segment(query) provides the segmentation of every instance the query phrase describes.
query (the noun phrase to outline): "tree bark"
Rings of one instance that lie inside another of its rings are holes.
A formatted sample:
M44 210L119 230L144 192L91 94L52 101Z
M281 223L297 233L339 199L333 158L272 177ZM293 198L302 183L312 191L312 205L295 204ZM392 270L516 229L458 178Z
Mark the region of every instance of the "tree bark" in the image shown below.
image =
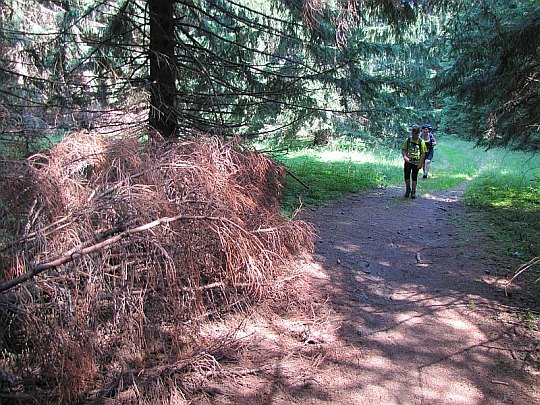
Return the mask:
M176 71L174 49L174 0L148 0L150 19L150 42L149 51L150 73L150 88L151 98L150 103L149 124L165 138L175 137L178 126L175 110L176 104L175 96L176 86Z

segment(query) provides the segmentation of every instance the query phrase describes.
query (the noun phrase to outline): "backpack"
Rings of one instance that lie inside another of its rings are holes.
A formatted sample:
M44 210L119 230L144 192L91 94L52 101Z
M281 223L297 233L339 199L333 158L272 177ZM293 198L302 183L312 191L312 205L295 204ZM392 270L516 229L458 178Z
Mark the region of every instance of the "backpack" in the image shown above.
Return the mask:
M434 136L432 132L429 132L429 141L426 141L422 138L420 139L424 140L425 144L426 144L427 152L429 152L433 150L434 148L433 142Z
M423 139L419 139L420 143L418 144L414 142L413 143L415 145L417 145L418 149L418 159L410 159L414 162L419 162L420 157L422 153L422 149L421 147ZM412 142L411 137L408 137L406 141L406 151L408 154L410 143Z

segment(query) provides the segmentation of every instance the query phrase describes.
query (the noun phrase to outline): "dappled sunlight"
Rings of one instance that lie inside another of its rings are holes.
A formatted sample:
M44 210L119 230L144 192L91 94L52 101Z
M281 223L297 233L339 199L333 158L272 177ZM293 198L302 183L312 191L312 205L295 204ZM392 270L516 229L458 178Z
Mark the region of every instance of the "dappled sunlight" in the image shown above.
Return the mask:
M511 208L514 206L515 199L511 196L507 198L501 198L497 201L492 202L490 205L494 208L506 209Z
M509 285L509 279L490 275L486 275L481 279L487 284L492 285L497 288L502 290L508 287ZM519 290L523 287L517 286L519 285L515 285L511 287L514 289Z
M416 323L421 322L421 319L418 318L421 314L417 312L400 312L402 313L398 313L396 317L396 321L399 323L403 323L407 322Z
M315 261L309 263L309 265L305 266L306 268L305 269L307 273L317 278L325 279L329 278L328 274L324 269L323 263L319 263Z
M318 153L320 160L324 162L330 162L334 161L339 162L348 161L356 163L379 163L379 158L370 153L362 152L354 151L356 152L336 151L323 151Z
M338 251L349 253L358 253L360 250L360 246L356 244L354 244L348 243L350 244L338 245L335 246Z
M345 355L334 378L316 380L340 396L333 398L335 403L442 403L463 404L490 403L504 391L504 386L486 388L486 378L500 379L496 364L505 353L499 350L501 334L489 334L480 325L479 318L496 295L493 285L481 280L484 275L482 258L454 238L456 226L452 219L456 209L461 209L462 190L424 196L414 208L426 222L420 222L411 212L410 204L400 204L401 189L389 188L371 192L362 199L348 198L322 211L316 222L322 225L321 241L316 246L318 263L328 275L327 286L320 288L328 294L329 302L337 315L333 322L339 322L330 354L336 350L336 357L326 357L330 365L338 362L339 346L359 348L362 354L352 351ZM517 386L522 384L523 374L516 373L509 381Z
M430 378L431 388L426 389L422 392L424 400L428 403L440 403L442 398L444 398L445 403L468 405L480 403L484 400L484 396L480 390L473 384L465 380L458 375L448 376L447 378L437 379ZM430 370L430 373L436 374L434 370ZM444 370L441 370L442 375L445 375Z
M467 322L462 319L447 319L446 322L449 325L453 328L457 330L468 331L470 331L472 326L469 322Z
M393 363L392 360L387 357L386 357L384 352L381 352L377 353L373 353L372 356L370 363L370 367L373 369L378 369L383 372L393 367Z
M422 199L423 198L435 201L447 203L452 203L460 201L464 198L463 197L457 194L453 197L448 197L450 196L446 195L435 194L426 193L422 195Z
M335 162L341 164L362 165L367 164L381 166L386 166L396 168L402 167L403 163L398 151L396 151L396 157L392 158L386 158L373 153L358 151L323 151L316 154L317 158L322 162L329 163Z

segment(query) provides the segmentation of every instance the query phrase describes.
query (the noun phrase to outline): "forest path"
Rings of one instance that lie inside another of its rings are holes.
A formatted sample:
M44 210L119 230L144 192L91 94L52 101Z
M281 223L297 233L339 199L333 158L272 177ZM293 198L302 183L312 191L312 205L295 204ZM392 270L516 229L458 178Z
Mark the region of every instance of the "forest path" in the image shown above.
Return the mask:
M273 370L263 377L255 377L242 389L225 390L231 400L217 403L318 404L529 404L540 403L539 373L531 365L531 354L538 355L538 332L515 321L515 309L502 288L505 279L495 274L508 272L508 266L487 254L481 241L482 231L460 220L466 210L462 201L463 187L435 195L422 195L420 182L418 200L403 199L401 188L386 188L348 196L304 215L304 219L315 224L319 230L315 253L298 264L304 276L293 284L305 293L305 301L286 304L298 316L285 318L277 317L263 328L260 318L248 332L258 334L257 343L249 346L253 364L259 366L273 364Z
M502 265L485 253L477 238L483 230L470 227L471 241L457 237L460 222L455 219L464 213L462 187L439 195L427 195L415 200L403 199L403 189L391 188L351 196L311 214L311 219L321 231L315 258L322 264L328 278L320 288L331 288L334 292L330 296L336 312L343 318L342 338L360 345L362 353L358 360L359 368L347 383L347 394L338 402L404 404L444 403L453 404L526 404L539 403L540 397L527 386L536 377L522 370L524 365L512 357L507 340L516 334L515 324L501 323L500 315L505 312L506 299L499 278L493 276Z

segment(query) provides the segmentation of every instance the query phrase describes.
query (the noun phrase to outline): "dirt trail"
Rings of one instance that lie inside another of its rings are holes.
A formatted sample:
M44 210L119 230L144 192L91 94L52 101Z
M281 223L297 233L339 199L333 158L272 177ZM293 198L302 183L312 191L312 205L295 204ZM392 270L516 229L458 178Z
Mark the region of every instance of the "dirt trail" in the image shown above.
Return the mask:
M303 276L293 284L306 294L303 300L288 303L287 313L268 319L252 319L243 326L243 333L252 337L242 354L242 362L256 368L267 367L268 372L223 385L214 403L321 404L531 404L540 403L539 371L530 365L538 359L538 332L515 321L513 303L501 288L503 279L496 275L501 269L498 259L487 255L477 238L482 230L473 230L469 241L457 236L460 221L455 220L463 213L462 188L438 195L422 195L416 200L404 199L400 188L388 188L350 196L305 215L306 219L316 224L320 230L315 253L298 265ZM276 312L286 304L286 296L281 296Z

